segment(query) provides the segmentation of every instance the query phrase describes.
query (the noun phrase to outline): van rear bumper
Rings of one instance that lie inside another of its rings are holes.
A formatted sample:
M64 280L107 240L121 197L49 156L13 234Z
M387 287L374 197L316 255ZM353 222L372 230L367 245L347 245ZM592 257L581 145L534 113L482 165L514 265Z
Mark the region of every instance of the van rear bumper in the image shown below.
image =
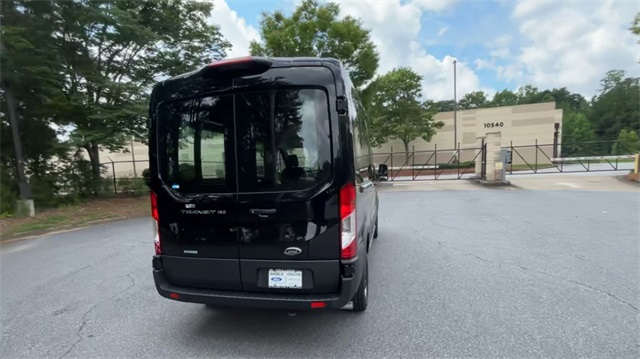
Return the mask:
M154 269L153 273L155 285L159 294L166 298L178 301L221 306L273 309L298 310L312 310L312 303L324 302L323 308L336 309L342 308L350 302L357 289L358 276L348 278L341 276L339 293L325 294L291 294L269 293L234 291L194 288L174 285L168 282L163 269ZM318 304L314 304L319 310Z

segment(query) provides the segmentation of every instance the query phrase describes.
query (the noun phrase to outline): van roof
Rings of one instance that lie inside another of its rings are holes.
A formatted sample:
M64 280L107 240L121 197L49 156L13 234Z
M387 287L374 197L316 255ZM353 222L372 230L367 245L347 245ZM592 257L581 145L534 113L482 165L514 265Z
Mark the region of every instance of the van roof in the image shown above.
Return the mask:
M218 63L227 62L239 62L245 60L259 62L271 62L270 68L288 67L297 66L321 66L326 64L330 64L342 70L344 68L341 62L335 58L327 57L276 57L254 56L247 56L245 57L225 58L204 66L192 71L171 77L159 82L162 83L172 82L175 80L184 80L194 76L210 66L214 66Z

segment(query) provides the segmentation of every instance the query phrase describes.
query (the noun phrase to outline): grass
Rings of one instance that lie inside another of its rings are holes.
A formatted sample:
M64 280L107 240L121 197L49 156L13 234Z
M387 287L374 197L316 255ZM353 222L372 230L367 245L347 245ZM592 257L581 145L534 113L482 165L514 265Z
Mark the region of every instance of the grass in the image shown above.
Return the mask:
M528 165L526 164L516 164L514 165L508 165L506 168L507 171L513 170L514 171L531 170L536 168L535 164ZM541 164L540 163L536 166L538 170L543 169L552 168L556 167L554 165L549 163Z
M17 217L0 219L0 233L3 240L34 234L80 227L96 221L118 218L128 218L150 215L150 205L147 196L142 197L133 197L104 199L47 210L40 212L36 209L37 213L35 217Z

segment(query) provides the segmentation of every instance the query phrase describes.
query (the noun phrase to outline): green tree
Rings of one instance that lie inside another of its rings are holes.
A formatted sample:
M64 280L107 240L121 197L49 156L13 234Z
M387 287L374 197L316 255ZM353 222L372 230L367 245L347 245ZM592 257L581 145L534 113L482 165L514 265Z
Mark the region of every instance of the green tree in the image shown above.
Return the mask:
M623 155L636 154L640 152L640 143L637 132L632 130L622 129L619 134L615 143L612 148L612 155Z
M601 82L602 87L599 92L592 100L591 108L588 114L589 119L592 124L599 139L604 140L615 140L622 129L633 130L640 128L640 78L626 77L625 71L613 70L608 72L606 76Z
M453 100L441 100L443 101L430 102L430 108L432 108L436 113L439 112L450 112L455 110L455 101Z
M568 89L563 87L559 89L555 88L547 92L552 96L552 101L556 101L556 108L562 109L565 114L572 112L576 112L585 113L589 110L589 103L582 95L575 93L571 93Z
M586 156L596 154L597 150L593 141L596 141L596 135L592 128L590 123L584 114L580 113L569 113L564 116L562 134L562 144L561 151L563 157L574 156Z
M487 95L482 91L476 91L465 94L458 104L458 110L473 109L488 107L489 103L487 99Z
M373 77L379 65L379 56L370 37L370 30L364 28L360 20L349 16L339 17L340 9L338 3L328 3L322 4L316 0L304 0L288 18L280 10L272 13L263 13L260 23L261 42L253 41L250 46L252 55L257 56L289 57L298 56L321 57L332 57L342 61L349 72L354 85L359 88Z
M102 148L114 151L122 150L132 136L143 140L146 126L147 96L150 86L159 79L194 69L202 64L225 56L230 44L223 39L218 26L208 24L207 20L213 8L213 3L170 0L144 0L78 1L58 0L60 16L64 20L60 30L59 51L63 62L65 104L60 123L74 127L71 138L74 145L87 151L91 163L95 192L99 190L101 171L99 153Z
M377 146L393 139L398 139L402 141L408 156L410 142L418 138L429 141L435 133L437 128L441 128L444 123L434 121L433 117L435 110L427 103L422 103L420 100L422 89L421 83L422 77L409 68L397 68L375 79L368 88L370 103L369 116L372 120L369 127L373 144Z
M2 175L2 199L15 198L19 191L22 199L35 199L38 205L44 191L52 192L50 185L32 187L34 183L45 183L53 179L51 160L53 156L63 155L65 148L58 140L51 124L55 121L57 104L55 99L60 97L63 79L55 34L62 20L56 14L56 1L46 1L7 0L0 2L0 15L2 24L0 38L0 66L3 70L0 95L0 163ZM3 211L8 211L15 203L3 203Z
M490 103L490 107L513 106L518 104L518 96L513 92L509 90L505 89L504 90L497 92L494 97Z
M635 17L631 27L629 30L634 34L639 37L640 37L640 12L638 13L637 13Z
M541 91L536 87L531 85L526 85L526 86L519 88L516 94L518 98L517 104L531 104L556 101L549 90Z

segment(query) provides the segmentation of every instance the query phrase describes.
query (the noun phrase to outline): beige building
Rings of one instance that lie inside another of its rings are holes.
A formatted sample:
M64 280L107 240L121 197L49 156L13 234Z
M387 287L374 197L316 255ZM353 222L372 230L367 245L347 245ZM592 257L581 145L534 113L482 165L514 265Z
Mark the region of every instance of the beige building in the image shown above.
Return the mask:
M460 144L459 161L472 161L479 160L479 138L490 132L501 131L502 147L515 146L528 146L517 148L512 156L514 164L523 164L525 159L530 163L534 162L537 154L539 163L553 157L553 145L554 124L558 123L562 132L562 109L556 109L554 101L546 103L457 111L457 140ZM395 167L403 165L427 166L455 161L454 140L454 112L445 112L436 114L435 119L445 124L428 143L420 138L412 142L409 151L415 148L416 154L407 161L402 142L398 140L392 141L374 150L374 162L379 163L386 163ZM113 176L110 161L114 161L116 177L124 177L141 176L143 170L148 167L148 147L140 143L134 143L129 149L130 153L114 153L104 152L100 154L101 162L109 165L109 176ZM537 152L534 146L537 140L539 146ZM137 161L134 171L133 158Z
M529 162L534 162L536 139L539 145L539 159L544 158L542 151L551 158L553 153L554 124L559 123L562 131L562 109L555 109L555 102L543 103L457 111L457 140L460 150L460 161L473 161L478 153L477 149L480 147L480 138L491 132L501 131L502 147L515 146L533 146L524 148L515 148L519 152L513 155L513 163L524 163L520 155ZM417 153L405 164L406 158L403 142L399 140L394 140L374 150L376 163L390 163L393 156L393 167L402 165L421 165L425 164L446 163L455 155L454 132L454 112L442 112L435 115L435 121L442 121L444 125L429 142L419 139L415 140L410 145L409 151Z

